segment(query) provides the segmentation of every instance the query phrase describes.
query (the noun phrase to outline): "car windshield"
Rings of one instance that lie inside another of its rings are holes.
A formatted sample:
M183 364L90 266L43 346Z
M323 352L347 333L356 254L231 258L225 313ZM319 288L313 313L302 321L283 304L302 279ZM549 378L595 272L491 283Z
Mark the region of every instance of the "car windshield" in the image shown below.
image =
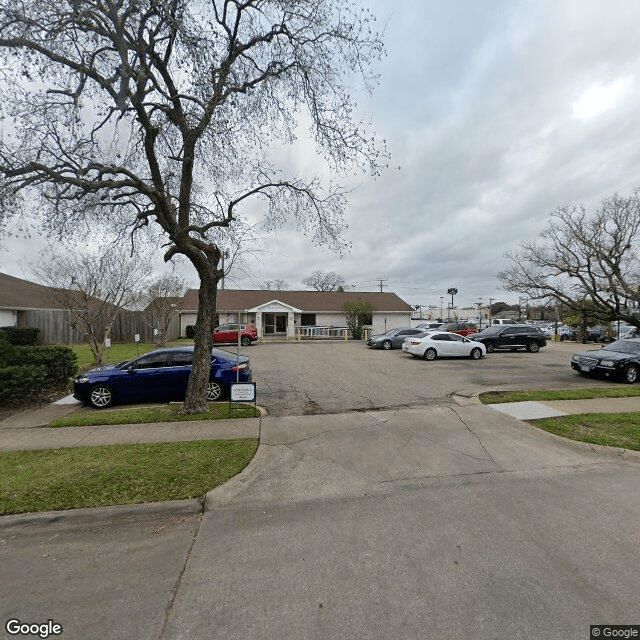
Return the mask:
M628 341L618 340L620 341L615 341L604 347L603 350L612 351L628 354L634 355L638 355L640 352L640 343L637 343Z

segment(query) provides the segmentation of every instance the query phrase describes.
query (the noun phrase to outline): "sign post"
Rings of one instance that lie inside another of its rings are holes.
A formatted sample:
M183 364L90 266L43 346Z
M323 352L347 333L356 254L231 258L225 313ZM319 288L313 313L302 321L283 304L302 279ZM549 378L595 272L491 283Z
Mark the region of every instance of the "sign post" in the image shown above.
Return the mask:
M256 382L249 382L243 383L237 382L230 384L230 391L229 414L231 416L232 411L241 409L241 407L235 407L230 403L248 403L256 406Z

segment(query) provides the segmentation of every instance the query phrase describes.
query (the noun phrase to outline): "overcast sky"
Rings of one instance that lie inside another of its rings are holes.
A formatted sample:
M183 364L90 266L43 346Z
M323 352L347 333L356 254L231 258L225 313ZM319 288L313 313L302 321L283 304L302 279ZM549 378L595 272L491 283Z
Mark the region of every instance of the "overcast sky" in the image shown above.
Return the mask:
M314 247L306 237L285 230L264 240L260 261L250 261L248 274L236 274L227 285L253 289L266 280L284 279L291 289L303 289L302 279L316 270L338 271L355 290L377 290L379 278L384 278L385 291L394 291L410 304L437 305L450 286L459 290L455 303L464 305L491 298L513 301L518 296L502 290L495 274L506 266L504 252L537 235L554 209L569 202L582 202L591 208L613 193L627 194L640 183L640 49L636 30L640 22L640 3L623 0L450 0L361 0L375 11L381 25L386 23L385 43L388 55L380 66L381 80L374 97L361 101L362 110L372 115L377 134L386 140L392 157L389 168L376 181L363 177L347 208L345 237L353 246L343 257ZM28 279L23 266L33 254L36 242L14 239L0 256L0 271ZM185 273L195 287L198 281L188 269Z

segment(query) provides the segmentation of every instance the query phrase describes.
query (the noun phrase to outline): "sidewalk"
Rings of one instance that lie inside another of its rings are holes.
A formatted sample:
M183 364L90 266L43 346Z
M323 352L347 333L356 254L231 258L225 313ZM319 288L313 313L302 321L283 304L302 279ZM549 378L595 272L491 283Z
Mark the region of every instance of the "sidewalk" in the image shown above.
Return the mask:
M485 406L503 413L522 420L530 420L587 413L624 413L640 411L640 397L627 397L623 398L598 398L582 400L535 401L489 404Z
M55 428L48 428L49 421L78 410L83 405L67 397L40 409L21 412L8 417L0 422L0 450L7 451L116 444L171 442L195 440L246 438L261 438L261 418L171 422ZM640 411L640 397L623 398L503 403L482 405L492 410L523 421L585 413L611 413ZM291 416L277 420L289 424L292 433L297 431L303 433L308 421L333 422L338 418L332 414L321 414L314 416ZM359 413L351 412L339 415L357 423Z

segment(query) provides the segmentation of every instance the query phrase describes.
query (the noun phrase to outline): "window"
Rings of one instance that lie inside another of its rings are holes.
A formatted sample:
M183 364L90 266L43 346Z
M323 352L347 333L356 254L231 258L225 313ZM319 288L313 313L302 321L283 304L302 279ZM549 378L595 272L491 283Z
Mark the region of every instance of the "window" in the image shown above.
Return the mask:
M361 323L362 321L362 325L369 325L369 326L373 324L372 318L372 314L364 314L363 313Z
M316 314L308 314L302 313L304 314L301 314L300 322L301 326L316 326Z
M192 366L193 354L189 352L175 352L172 357L170 366Z
M157 368L164 367L166 362L167 356L167 352L162 352L158 353L153 353L142 357L137 360L134 364L134 369L140 369Z

